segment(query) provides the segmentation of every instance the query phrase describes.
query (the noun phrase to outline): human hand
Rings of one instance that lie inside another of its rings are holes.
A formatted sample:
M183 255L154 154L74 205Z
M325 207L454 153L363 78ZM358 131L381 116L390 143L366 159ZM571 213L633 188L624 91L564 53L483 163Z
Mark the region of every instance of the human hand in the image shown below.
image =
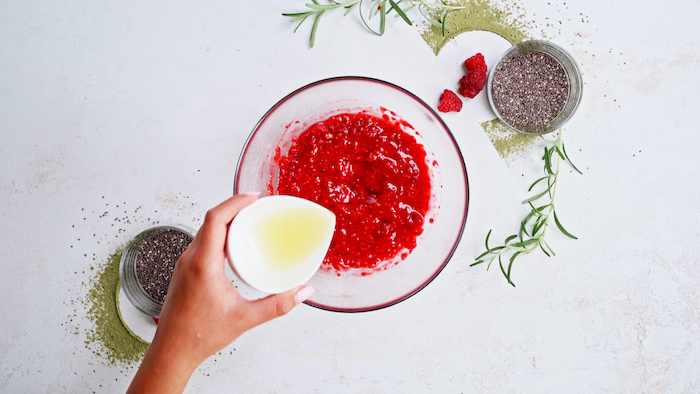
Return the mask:
M251 204L257 199L258 192L234 196L207 212L204 222L191 244L177 262L160 319L155 337L130 388L130 392L163 392L182 391L195 368L208 357L229 344L249 329L287 313L297 304L309 298L314 288L301 286L286 292L251 301L242 298L225 274L224 265L227 228L234 217L241 209Z

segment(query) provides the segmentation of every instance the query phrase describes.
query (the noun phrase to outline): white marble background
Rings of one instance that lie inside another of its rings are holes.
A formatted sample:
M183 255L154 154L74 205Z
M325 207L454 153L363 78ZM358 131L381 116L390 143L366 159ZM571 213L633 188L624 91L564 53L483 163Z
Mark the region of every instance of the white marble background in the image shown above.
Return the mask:
M492 118L483 92L460 113L445 116L463 151L471 185L471 204L464 238L452 261L435 281L417 295L391 308L364 314L336 314L301 305L289 315L244 335L221 355L204 363L187 386L190 392L630 392L700 392L700 279L698 242L700 157L700 61L697 1L615 1L564 2L520 1L529 18L572 52L581 64L586 84L582 107L565 129L568 151L585 175L564 172L558 194L558 212L577 242L552 232L555 259L537 253L518 260L513 276L518 287L510 288L497 269L469 268L490 227L498 239L513 233L527 210L518 204L541 169L538 157L506 167L477 123ZM463 34L436 57L414 29L393 18L383 38L364 31L356 15L329 15L321 23L315 49L308 50L309 24L298 31L280 13L302 9L304 1L34 1L7 0L0 3L0 361L0 392L120 392L126 389L134 370L105 366L84 347L86 322L79 306L70 304L85 294L92 266L154 221L198 226L205 210L231 194L236 159L249 132L266 110L287 93L314 80L341 75L362 75L392 81L434 104L443 88L455 87L461 61L479 51L491 59L509 46L501 37L481 32Z

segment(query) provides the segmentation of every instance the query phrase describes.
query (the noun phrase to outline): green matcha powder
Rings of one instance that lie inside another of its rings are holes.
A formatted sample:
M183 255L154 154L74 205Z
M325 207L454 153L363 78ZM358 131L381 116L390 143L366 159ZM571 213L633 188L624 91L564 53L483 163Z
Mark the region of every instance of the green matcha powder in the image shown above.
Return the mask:
M465 32L472 31L488 31L496 34L504 38L514 45L529 38L526 32L530 25L524 19L524 15L518 13L522 10L516 2L509 5L503 5L501 9L487 0L461 0L452 2L449 4L467 6L467 8L449 12L446 21L446 26L450 28L445 31L444 37L441 27L433 25L422 33L424 39L437 55L448 41Z
M148 343L139 338L125 326L121 318L118 306L118 297L120 285L119 278L119 265L123 250L118 250L110 256L105 264L98 268L98 274L91 283L91 287L86 297L86 303L88 307L87 316L93 324L88 331L86 346L92 350L94 354L103 359L106 364L113 365L131 365L140 361L148 348Z
M437 56L446 43L460 34L471 31L489 31L502 37L514 45L531 38L527 32L531 28L520 6L516 3L500 3L498 7L489 0L460 0L449 3L456 5L464 5L469 7L459 10L451 11L446 18L446 24L449 28L444 35L440 27L432 25L422 32L422 37ZM536 136L521 134L514 131L497 119L481 123L483 129L502 158L509 164L515 156L525 153L536 144Z

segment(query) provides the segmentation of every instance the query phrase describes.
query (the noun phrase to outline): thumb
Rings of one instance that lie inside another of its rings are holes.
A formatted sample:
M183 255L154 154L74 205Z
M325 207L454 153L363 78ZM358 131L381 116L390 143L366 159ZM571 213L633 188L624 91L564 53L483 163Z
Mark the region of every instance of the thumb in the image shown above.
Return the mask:
M268 296L261 299L249 302L249 308L248 319L251 328L286 314L292 310L296 305L310 298L314 291L313 287L309 286L300 286L285 292Z

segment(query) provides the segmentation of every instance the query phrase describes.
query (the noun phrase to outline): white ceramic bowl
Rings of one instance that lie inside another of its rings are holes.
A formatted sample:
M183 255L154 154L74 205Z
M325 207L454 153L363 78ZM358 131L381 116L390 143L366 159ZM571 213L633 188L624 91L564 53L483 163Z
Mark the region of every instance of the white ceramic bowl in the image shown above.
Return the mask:
M280 293L304 284L311 278L321 265L332 240L335 224L335 215L325 208L313 202L297 197L277 195L261 198L238 213L229 227L226 246L227 258L236 275L253 288L266 293ZM294 215L291 222L275 222L274 218L283 218L285 214ZM300 245L307 246L306 250L298 250L293 254L291 249ZM276 248L285 248L275 254L265 253ZM313 244L302 242L304 237L313 239L305 239ZM282 264L286 256L292 260ZM272 232L270 227L276 227Z

